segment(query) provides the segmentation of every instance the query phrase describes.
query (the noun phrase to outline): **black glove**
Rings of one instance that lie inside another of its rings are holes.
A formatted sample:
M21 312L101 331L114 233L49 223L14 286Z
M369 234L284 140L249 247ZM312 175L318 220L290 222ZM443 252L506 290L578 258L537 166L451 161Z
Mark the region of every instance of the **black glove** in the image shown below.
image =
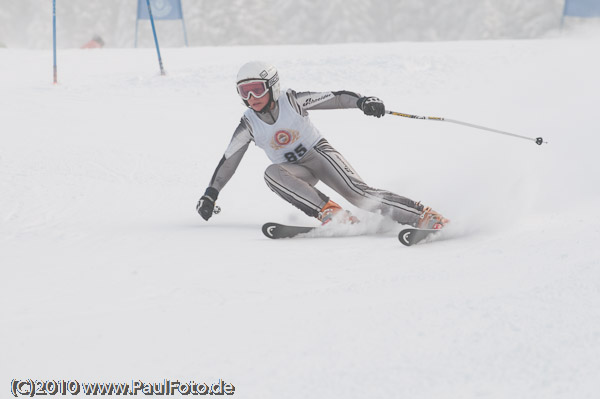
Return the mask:
M385 107L383 103L379 98L370 96L371 97L361 97L357 102L358 107L365 113L365 115L375 116L379 118L385 115Z
M196 207L197 211L204 220L208 221L213 214L215 206L215 202L217 198L219 193L216 189L212 187L208 187L203 195L200 199Z

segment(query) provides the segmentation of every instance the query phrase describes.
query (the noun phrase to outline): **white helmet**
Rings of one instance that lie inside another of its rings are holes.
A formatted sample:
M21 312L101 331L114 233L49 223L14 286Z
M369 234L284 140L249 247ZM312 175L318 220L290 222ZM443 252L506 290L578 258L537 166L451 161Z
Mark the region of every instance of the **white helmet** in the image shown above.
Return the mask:
M241 67L237 75L237 82L236 86L239 94L242 98L245 104L248 106L246 93L241 92L239 84L248 81L263 81L265 84L265 88L270 92L272 101L276 102L280 95L280 86L278 73L276 68L273 66L264 62L257 61L253 61L245 64Z

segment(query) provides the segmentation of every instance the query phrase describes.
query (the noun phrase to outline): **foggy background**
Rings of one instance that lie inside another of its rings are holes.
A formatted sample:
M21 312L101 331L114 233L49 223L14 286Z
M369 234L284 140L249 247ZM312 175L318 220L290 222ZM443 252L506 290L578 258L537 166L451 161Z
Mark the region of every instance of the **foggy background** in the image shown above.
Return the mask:
M340 43L490 39L513 39L541 37L560 28L564 0L326 0L181 0L190 46ZM97 34L102 38L108 47L126 48L134 46L137 0L57 0L57 39L59 48L78 48ZM52 47L52 0L0 0L0 43L9 48L43 49ZM156 22L161 46L175 47L184 45L181 20ZM139 47L153 46L149 20L139 22Z

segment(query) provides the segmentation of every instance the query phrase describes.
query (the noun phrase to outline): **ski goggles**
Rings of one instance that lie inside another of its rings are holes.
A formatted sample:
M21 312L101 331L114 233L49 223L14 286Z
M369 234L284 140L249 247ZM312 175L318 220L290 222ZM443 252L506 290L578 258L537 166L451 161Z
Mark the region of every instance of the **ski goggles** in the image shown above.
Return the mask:
M256 98L260 98L264 96L268 92L267 83L263 80L251 80L239 83L237 86L238 93L243 100L249 100L250 94L252 94Z

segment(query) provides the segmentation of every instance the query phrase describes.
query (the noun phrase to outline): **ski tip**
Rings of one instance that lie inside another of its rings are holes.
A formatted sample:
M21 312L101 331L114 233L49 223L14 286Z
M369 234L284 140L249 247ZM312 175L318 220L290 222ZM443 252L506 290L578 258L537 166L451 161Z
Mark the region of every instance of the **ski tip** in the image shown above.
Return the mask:
M276 239L277 238L274 234L274 230L278 227L278 223L265 223L262 227L262 231L265 236L272 239Z
M403 230L399 233L398 238L401 243L406 246L410 246L413 245L412 238L413 233L416 229L406 229L404 230Z
M439 232L442 230L434 229L425 229L409 228L403 230L398 234L398 238L401 243L406 246L411 246L416 244L422 241L431 235Z
M275 223L265 223L262 227L262 231L265 236L271 239L275 239L290 238L294 237L313 231L315 227L302 226L286 225Z

